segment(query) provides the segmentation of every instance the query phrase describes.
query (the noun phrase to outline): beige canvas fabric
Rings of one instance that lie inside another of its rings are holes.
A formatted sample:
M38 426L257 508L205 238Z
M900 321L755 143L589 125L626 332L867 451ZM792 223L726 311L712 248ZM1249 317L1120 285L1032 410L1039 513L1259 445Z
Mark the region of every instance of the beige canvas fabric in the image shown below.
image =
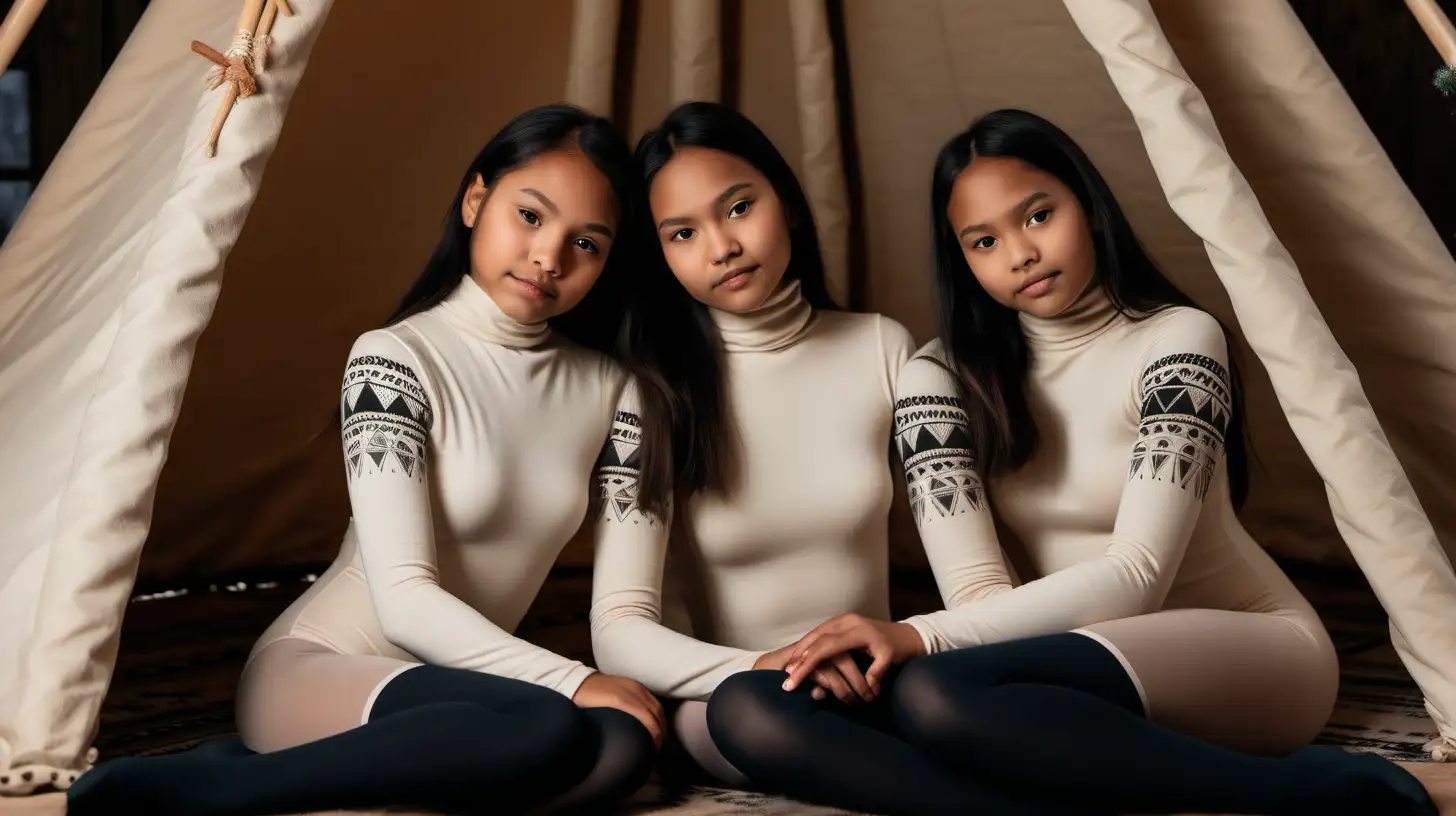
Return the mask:
M840 141L833 44L830 38L826 7L820 0L791 0L788 4L795 59L800 132L802 137L802 155L799 177L814 214L831 295L843 305L851 299L848 265L850 213Z
M1456 415L1456 387L1449 373L1456 368L1456 263L1295 15L1285 3L1160 0L1152 5L1178 58L1204 97L1233 160L1251 186L1277 236L1298 265L1304 285L1360 376L1362 387L1449 556L1456 556L1456 487L1448 463L1453 452L1442 439L1441 418ZM1265 491L1247 511L1274 522L1265 528L1280 553L1315 560L1333 560L1330 544L1336 533L1321 482L1292 433L1271 440L1268 431L1257 442L1266 471L1289 483L1272 497ZM1290 524L1282 507L1297 506L1300 524Z
M575 7L565 100L600 115L611 116L618 28L620 20L620 0L599 0L599 2L579 3Z
M1066 4L1076 24L1103 59L1111 77L1134 116L1171 207L1203 240L1216 273L1223 282L1245 335L1269 373L1292 428L1323 479L1338 529L1389 615L1396 649L1426 696L1426 706L1445 739L1428 746L1445 759L1456 753L1456 669L1456 576L1363 391L1358 374L1320 316L1291 257L1276 237L1246 180L1227 153L1207 104L1180 64L1146 0L1077 0Z
M722 45L720 33L720 20L721 10L719 0L672 0L670 20L672 31L671 41L672 55L670 74L671 97L674 103L695 100L721 100L721 83Z
M616 55L619 2L395 4L387 16L368 3L295 2L298 17L279 19L262 93L235 108L213 161L198 151L219 97L201 84L208 64L186 49L192 38L226 49L242 0L156 0L0 252L0 424L17 447L0 465L0 718L0 770L35 761L82 769L133 570L147 580L332 559L349 515L336 440L326 432L348 343L388 315L437 240L446 202L466 161L511 116L533 105L570 98L602 113L619 103L632 139L674 105L674 0L639 0L631 55ZM1433 623L1453 617L1449 578L1421 505L1450 552L1456 545L1456 480L1451 479L1456 266L1286 5L1245 0L1229 15L1226 0L1163 0L1102 22L1096 39L1115 56L1146 47L1186 69L1203 95L1160 67L1147 89L1171 88L1208 104L1193 120L1181 114L1144 135L1098 53L1057 0L850 0L844 4L846 75L825 75L835 58L813 2L728 5L734 32L717 31L720 47L737 42L719 85L776 142L808 190L830 254L853 231L863 277L843 281L855 301L903 323L921 343L932 336L927 205L934 151L980 112L1009 104L1049 115L1088 149L1154 254L1175 280L1234 329L1249 388L1248 412L1260 461L1244 523L1273 553L1330 562L1356 554L1396 616L1407 661L1438 711L1451 713L1452 648ZM1329 344L1319 313L1350 362L1317 404L1284 403L1292 358L1265 357L1273 381L1242 335L1269 353L1269 319L1233 322L1265 277L1306 316L1298 340ZM1229 200L1253 217L1255 244L1216 274L1202 238L1221 248L1236 223L1186 224L1186 189L1171 204L1158 175L1202 157L1214 182L1249 185ZM836 87L849 90L858 181L852 226L836 208ZM925 563L903 500L893 510L892 557L903 565ZM1201 135L1196 156L1184 143L1149 158L1169 128ZM583 564L591 557L583 536L562 557ZM1366 497L1347 495L1352 461Z
M196 37L226 49L237 17L235 4L163 0L152 5L43 183L0 258L5 367L0 370L0 423L33 451L3 465L7 523L0 588L4 627L0 632L0 665L7 666L0 691L0 767L8 771L6 792L20 792L82 769L114 660L120 624L145 536L157 481L187 378L193 346L212 312L228 250L241 229L315 35L328 13L328 2L311 2L277 31L265 95L234 113L215 162L203 158L201 149L218 101L201 83L208 64L178 45Z

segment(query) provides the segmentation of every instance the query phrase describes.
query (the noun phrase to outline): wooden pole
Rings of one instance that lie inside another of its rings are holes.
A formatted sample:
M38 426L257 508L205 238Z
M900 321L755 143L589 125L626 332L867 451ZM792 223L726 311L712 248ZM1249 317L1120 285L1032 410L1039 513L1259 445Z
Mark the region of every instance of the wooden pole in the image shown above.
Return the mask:
M240 99L251 95L255 91L254 71L251 42L258 31L266 0L246 0L238 21L234 44L241 38L246 39L249 45L245 53L238 53L231 46L226 56L229 64L223 72L224 96L215 115L205 147L205 155L209 158L215 157L222 128L234 104ZM217 60L205 52L212 50L195 41L192 49L215 61Z
M46 4L46 0L15 0L0 27L0 74L4 73L13 58Z
M1406 4L1440 55L1445 64L1449 66L1456 65L1456 28L1435 0L1405 0Z

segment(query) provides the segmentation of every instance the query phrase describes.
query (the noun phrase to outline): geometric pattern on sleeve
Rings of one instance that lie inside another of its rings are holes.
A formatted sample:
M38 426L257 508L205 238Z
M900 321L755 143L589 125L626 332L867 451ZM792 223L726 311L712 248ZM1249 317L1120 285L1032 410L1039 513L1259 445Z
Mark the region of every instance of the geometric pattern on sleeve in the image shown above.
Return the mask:
M1142 400L1138 440L1133 450L1128 479L1170 482L1193 492L1201 502L1212 486L1217 463L1223 451L1227 429L1231 419L1232 401L1227 372L1219 362L1199 354L1177 354L1161 358L1146 369L1141 378Z
M427 442L433 418L428 399L416 375L408 365L384 357L365 355L351 359L347 365L341 397L342 432L348 473L352 480L366 475L392 473L422 481L425 477Z
M597 459L594 470L600 519L624 523L641 524L645 520L650 526L656 522L639 511L638 502L640 472L641 420L637 414L619 410L615 414L610 434Z
M935 395L902 398L895 405L895 441L905 474L908 499L917 525L927 521L982 509L985 497L982 481L974 466L966 415L958 398Z

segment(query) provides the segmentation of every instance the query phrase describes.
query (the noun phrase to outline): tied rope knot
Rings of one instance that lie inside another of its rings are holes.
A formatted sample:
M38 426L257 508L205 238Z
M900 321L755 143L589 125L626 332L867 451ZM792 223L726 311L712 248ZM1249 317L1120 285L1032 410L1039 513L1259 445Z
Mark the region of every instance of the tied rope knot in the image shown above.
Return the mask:
M216 64L207 74L208 90L215 90L227 82L235 85L237 98L242 99L253 95L257 90L255 75L254 37L252 33L245 30L239 30L235 34L232 44L225 56L199 40L192 43L192 50Z

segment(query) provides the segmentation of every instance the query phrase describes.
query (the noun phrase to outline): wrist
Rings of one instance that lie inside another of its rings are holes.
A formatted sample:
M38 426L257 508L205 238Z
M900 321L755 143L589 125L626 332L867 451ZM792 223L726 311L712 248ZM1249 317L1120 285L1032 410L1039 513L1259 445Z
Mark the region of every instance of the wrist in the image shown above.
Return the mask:
M922 637L917 629L908 623L900 622L895 622L888 625L888 635L897 655L901 656L904 661L927 654Z

